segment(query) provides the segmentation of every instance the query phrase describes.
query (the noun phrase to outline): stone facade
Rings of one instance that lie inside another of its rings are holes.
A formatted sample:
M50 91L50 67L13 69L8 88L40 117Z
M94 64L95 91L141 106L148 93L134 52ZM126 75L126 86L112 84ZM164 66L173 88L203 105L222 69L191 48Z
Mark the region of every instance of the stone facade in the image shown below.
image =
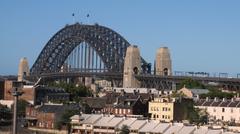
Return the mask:
M200 109L204 110L208 113L209 119L209 120L216 121L231 122L240 123L240 99L238 98L233 98L230 100L224 99L226 98L220 99L216 98L212 99L207 98L203 100L202 99L197 101L196 103L196 107Z
M35 93L35 88L32 86L23 86L22 92L23 90L23 95L18 98L23 99L27 101L32 102L34 101ZM4 100L13 100L13 97L11 93L13 86L13 81L9 80L6 80L4 86Z
M161 97L156 97L158 98L153 98L155 99L149 102L148 111L150 116L151 114L151 119L154 120L162 121L163 122L180 121L184 120L185 119L184 114L186 112L183 107L184 107L189 103L193 101L190 99L177 98Z
M124 63L124 70L123 83L123 87L126 88L135 88L140 87L140 83L134 76L134 74L139 74L141 71L141 61L140 52L137 46L130 46L127 48L126 55Z
M30 72L28 62L26 57L25 57L21 59L19 64L18 77L18 81L23 81L24 78L22 77L27 76L31 75L30 74Z
M156 75L158 75L167 76L172 75L172 63L169 49L166 47L162 47L157 50L156 59L156 66L155 64L156 71Z

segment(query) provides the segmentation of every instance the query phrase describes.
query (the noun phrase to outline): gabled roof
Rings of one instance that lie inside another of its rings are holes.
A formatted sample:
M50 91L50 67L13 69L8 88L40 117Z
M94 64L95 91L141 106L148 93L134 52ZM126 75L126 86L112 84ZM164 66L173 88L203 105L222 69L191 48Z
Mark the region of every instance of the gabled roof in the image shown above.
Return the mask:
M200 100L199 100L196 102L195 103L196 106L202 106L217 107L240 107L240 100L233 100L235 99L229 100L225 99L221 100L223 99L219 100L209 99L208 100L202 99Z
M196 129L196 127L194 126L184 126L179 132L178 130L178 134L192 134Z
M205 94L209 93L209 90L207 89L189 89L194 95L198 95Z
M140 96L136 97L138 98L131 99L123 97L119 98L118 104L115 105L116 108L129 108L133 107L136 103L137 101L141 101L140 98Z
M104 116L93 125L96 126L108 126L108 122L115 117L110 115L108 116Z
M105 107L107 100L107 98L103 98L93 97L82 97L81 100L82 98L82 102L84 102L89 105L90 108L99 108L100 109Z
M138 118L125 118L118 126L119 129L121 129L123 125L125 125L129 126L134 123L137 119Z
M68 105L43 105L39 107L36 108L37 111L47 113L62 113L67 110L78 110L79 108L80 107L76 104L72 104Z
M149 121L147 124L142 127L139 131L141 134L141 132L144 133L148 133L152 131L150 130L152 130L160 123L156 121Z
M178 125L174 125L172 126L168 129L167 130L167 131L163 133L165 134L170 134L177 133L183 126Z
M131 125L129 129L132 130L138 130L148 122L145 120L137 120L132 124Z
M151 130L151 133L160 133L158 132L163 133L170 127L170 124L168 123L159 123L155 128Z
M212 106L219 106L220 103L221 105L221 101L215 101L215 99L211 105Z
M117 98L121 99L125 98L123 99L137 99L140 95L142 99L143 100L147 100L153 95L149 93L123 93L111 92L107 92L105 96L102 98L106 98L107 100L106 104L112 104L116 102Z
M89 117L85 117L85 119L80 123L91 124L92 124L99 120L101 117L102 119L102 115L98 114L94 114L92 115L87 116ZM89 114L82 114L86 116L87 115Z

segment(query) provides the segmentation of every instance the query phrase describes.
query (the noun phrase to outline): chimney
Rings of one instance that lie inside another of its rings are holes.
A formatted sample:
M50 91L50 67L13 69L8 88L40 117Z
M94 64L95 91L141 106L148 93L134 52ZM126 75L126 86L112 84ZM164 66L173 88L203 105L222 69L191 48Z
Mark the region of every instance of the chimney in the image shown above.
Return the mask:
M116 97L116 104L119 104L119 97Z
M199 95L197 95L196 100L198 101L200 99Z
M133 90L133 94L136 95L137 95L137 91L135 90Z
M226 98L222 98L224 99L221 101L225 102L226 100Z
M206 101L209 101L209 97L206 97Z
M125 94L125 92L123 88L121 91L121 96L124 96Z
M216 96L214 99L215 102L218 102L218 98Z

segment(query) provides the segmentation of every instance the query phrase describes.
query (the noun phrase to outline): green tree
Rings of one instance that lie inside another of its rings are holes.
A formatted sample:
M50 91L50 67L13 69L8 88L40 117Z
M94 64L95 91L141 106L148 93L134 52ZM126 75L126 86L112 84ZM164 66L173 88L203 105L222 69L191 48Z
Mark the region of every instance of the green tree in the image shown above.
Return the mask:
M61 116L60 119L56 122L55 123L55 128L60 130L63 126L66 126L69 131L71 127L70 122L71 121L70 117L72 117L74 115L78 114L79 110L67 110L65 111L64 112Z
M120 130L120 134L129 134L130 132L129 127L127 125L123 125Z
M51 83L47 86L61 88L65 89L66 92L70 93L70 100L72 101L79 102L81 99L81 97L85 97L92 96L92 94L89 88L83 85L81 85L77 86L71 83L59 82L61 83Z
M18 103L17 110L18 108L17 115L19 117L25 117L26 107L31 104L25 100L21 99L17 101L19 102ZM11 107L12 111L13 109L14 105L14 103Z
M187 88L191 88L189 89L196 88L205 89L205 86L201 83L197 81L190 78L188 78L184 80L177 86L177 89L180 89L184 87L185 86Z
M20 116L25 117L26 107L31 104L25 100L21 99L18 101L18 116Z
M0 125L1 123L1 122L5 122L11 120L12 119L12 115L11 108L10 110L7 106L0 104Z
M207 86L207 88L209 91L209 93L200 95L200 98L206 98L207 97L212 98L216 97L221 98L226 98L230 99L234 97L236 94L237 93L230 93L222 92L222 91L217 88L219 87Z
M194 103L193 100L189 100L191 99L183 101L179 104L180 105L178 106L181 110L178 112L182 112L183 116L183 120L187 120L191 123L198 124L200 123L200 110L194 107Z

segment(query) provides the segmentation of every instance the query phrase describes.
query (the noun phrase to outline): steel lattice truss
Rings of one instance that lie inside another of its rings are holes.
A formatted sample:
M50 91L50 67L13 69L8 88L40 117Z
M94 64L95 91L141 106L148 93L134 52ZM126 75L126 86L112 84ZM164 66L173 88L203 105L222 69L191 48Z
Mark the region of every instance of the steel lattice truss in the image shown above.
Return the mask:
M39 74L46 73L59 72L61 67L68 56L74 49L77 46L82 42L87 42L96 52L102 60L107 68L108 72L123 72L124 59L127 47L130 45L127 40L124 39L121 35L114 31L109 28L103 26L97 25L85 25L77 23L72 25L68 25L55 34L48 42L43 49L34 64L31 69L31 74L37 75ZM146 63L142 58L142 63L144 64Z

